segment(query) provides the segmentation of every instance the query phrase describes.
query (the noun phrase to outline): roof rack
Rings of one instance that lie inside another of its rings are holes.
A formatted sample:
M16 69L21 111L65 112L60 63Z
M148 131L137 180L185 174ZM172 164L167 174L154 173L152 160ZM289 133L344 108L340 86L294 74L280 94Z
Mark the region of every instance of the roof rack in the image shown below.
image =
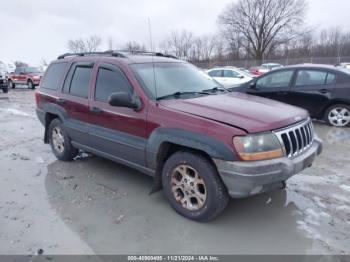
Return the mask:
M106 50L108 51L98 52L88 52L70 53L66 53L59 56L58 57L57 59L62 59L66 57L73 56L93 56L104 55L108 55L116 57L127 57L123 54L112 50Z
M128 56L123 53L128 53L132 55L146 55L164 57L178 59L176 56L165 54L158 52L152 52L136 50L106 50L108 51L98 52L90 52L70 53L66 53L61 55L56 59L62 59L66 57L73 56L89 56L108 55L118 57L126 58Z

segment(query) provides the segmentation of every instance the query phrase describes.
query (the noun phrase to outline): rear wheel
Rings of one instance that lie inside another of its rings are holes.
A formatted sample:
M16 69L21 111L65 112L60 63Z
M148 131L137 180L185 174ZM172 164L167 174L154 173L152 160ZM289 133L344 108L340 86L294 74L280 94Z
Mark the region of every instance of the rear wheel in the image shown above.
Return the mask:
M325 114L325 119L328 124L332 126L339 127L343 127L350 126L350 107L349 105L341 104L337 104L328 108Z
M4 93L8 93L8 87L3 87L2 90Z
M34 82L33 84L32 80L28 80L27 83L29 89L34 89L35 87Z
M55 118L51 122L49 126L49 137L52 150L56 157L60 160L65 161L69 161L76 157L79 153L78 149L74 148L68 135L66 132L62 123L59 119Z
M165 164L163 169L162 180L164 192L172 207L180 214L192 220L203 222L210 221L219 215L225 208L229 201L229 196L226 189L221 180L214 165L208 159L203 156L188 152L180 151L169 157Z

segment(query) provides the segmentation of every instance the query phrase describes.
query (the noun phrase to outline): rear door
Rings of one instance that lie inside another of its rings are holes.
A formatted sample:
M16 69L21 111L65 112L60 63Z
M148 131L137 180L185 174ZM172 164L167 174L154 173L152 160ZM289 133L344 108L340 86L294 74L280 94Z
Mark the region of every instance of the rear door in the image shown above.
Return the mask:
M237 85L241 83L241 78L239 78L239 74L232 70L226 69L224 70L223 71L223 75L222 79L223 83L226 87Z
M94 91L92 95L90 107L92 124L90 131L92 146L96 149L113 157L125 162L132 162L145 167L146 129L146 110L145 106L140 110L137 111L131 108L110 106L108 102L108 99L112 93L121 92L125 92L138 95L131 84L130 80L119 66L106 63L100 63L97 70L94 79Z
M309 69L301 69L297 70L296 77L290 93L290 99L293 105L299 106L308 110L311 116L318 117L323 111L328 104L329 100L331 99L332 91L335 87L336 83L336 75L333 73L325 70Z
M248 88L247 93L268 98L276 100L283 102L290 103L289 94L292 81L294 73L294 69L285 70L273 72L269 73L258 78L255 82L254 88Z
M223 70L218 69L214 69L208 72L209 77L210 76L220 83L220 84L224 85L223 76Z
M87 146L90 146L89 131L89 124L90 118L89 103L88 98L92 72L94 63L90 62L78 62L72 64L69 70L64 83L61 96L57 101L67 112L67 119L64 123L68 133L73 142Z

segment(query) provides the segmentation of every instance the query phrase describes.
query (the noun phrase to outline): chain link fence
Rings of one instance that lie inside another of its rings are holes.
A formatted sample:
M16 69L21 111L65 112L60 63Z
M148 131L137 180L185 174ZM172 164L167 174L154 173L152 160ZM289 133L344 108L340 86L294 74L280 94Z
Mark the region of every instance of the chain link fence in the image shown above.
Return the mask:
M241 67L249 69L250 67L257 66L261 65L261 63L278 63L284 65L284 66L291 65L307 63L324 64L328 64L335 65L342 62L350 62L350 55L345 57L315 57L299 58L295 58L273 59L264 59L263 61L255 60L214 60L210 61L192 62L191 63L203 69L209 69L215 67L226 66L230 66Z

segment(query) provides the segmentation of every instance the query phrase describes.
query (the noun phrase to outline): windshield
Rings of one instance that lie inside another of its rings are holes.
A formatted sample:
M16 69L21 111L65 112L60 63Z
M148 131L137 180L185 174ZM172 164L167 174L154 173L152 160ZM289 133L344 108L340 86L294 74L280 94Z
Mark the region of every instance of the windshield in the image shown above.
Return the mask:
M252 78L252 74L251 74L248 72L241 69L236 69L237 72L242 75L248 77Z
M222 88L220 84L214 80L209 76L194 66L186 63L154 63L154 72L152 63L147 63L143 64L133 64L131 67L141 81L141 83L154 98L157 98L173 94L177 92L201 92L204 90L208 90L217 87Z
M29 67L24 70L28 73L41 73L42 72L39 68L33 67Z

